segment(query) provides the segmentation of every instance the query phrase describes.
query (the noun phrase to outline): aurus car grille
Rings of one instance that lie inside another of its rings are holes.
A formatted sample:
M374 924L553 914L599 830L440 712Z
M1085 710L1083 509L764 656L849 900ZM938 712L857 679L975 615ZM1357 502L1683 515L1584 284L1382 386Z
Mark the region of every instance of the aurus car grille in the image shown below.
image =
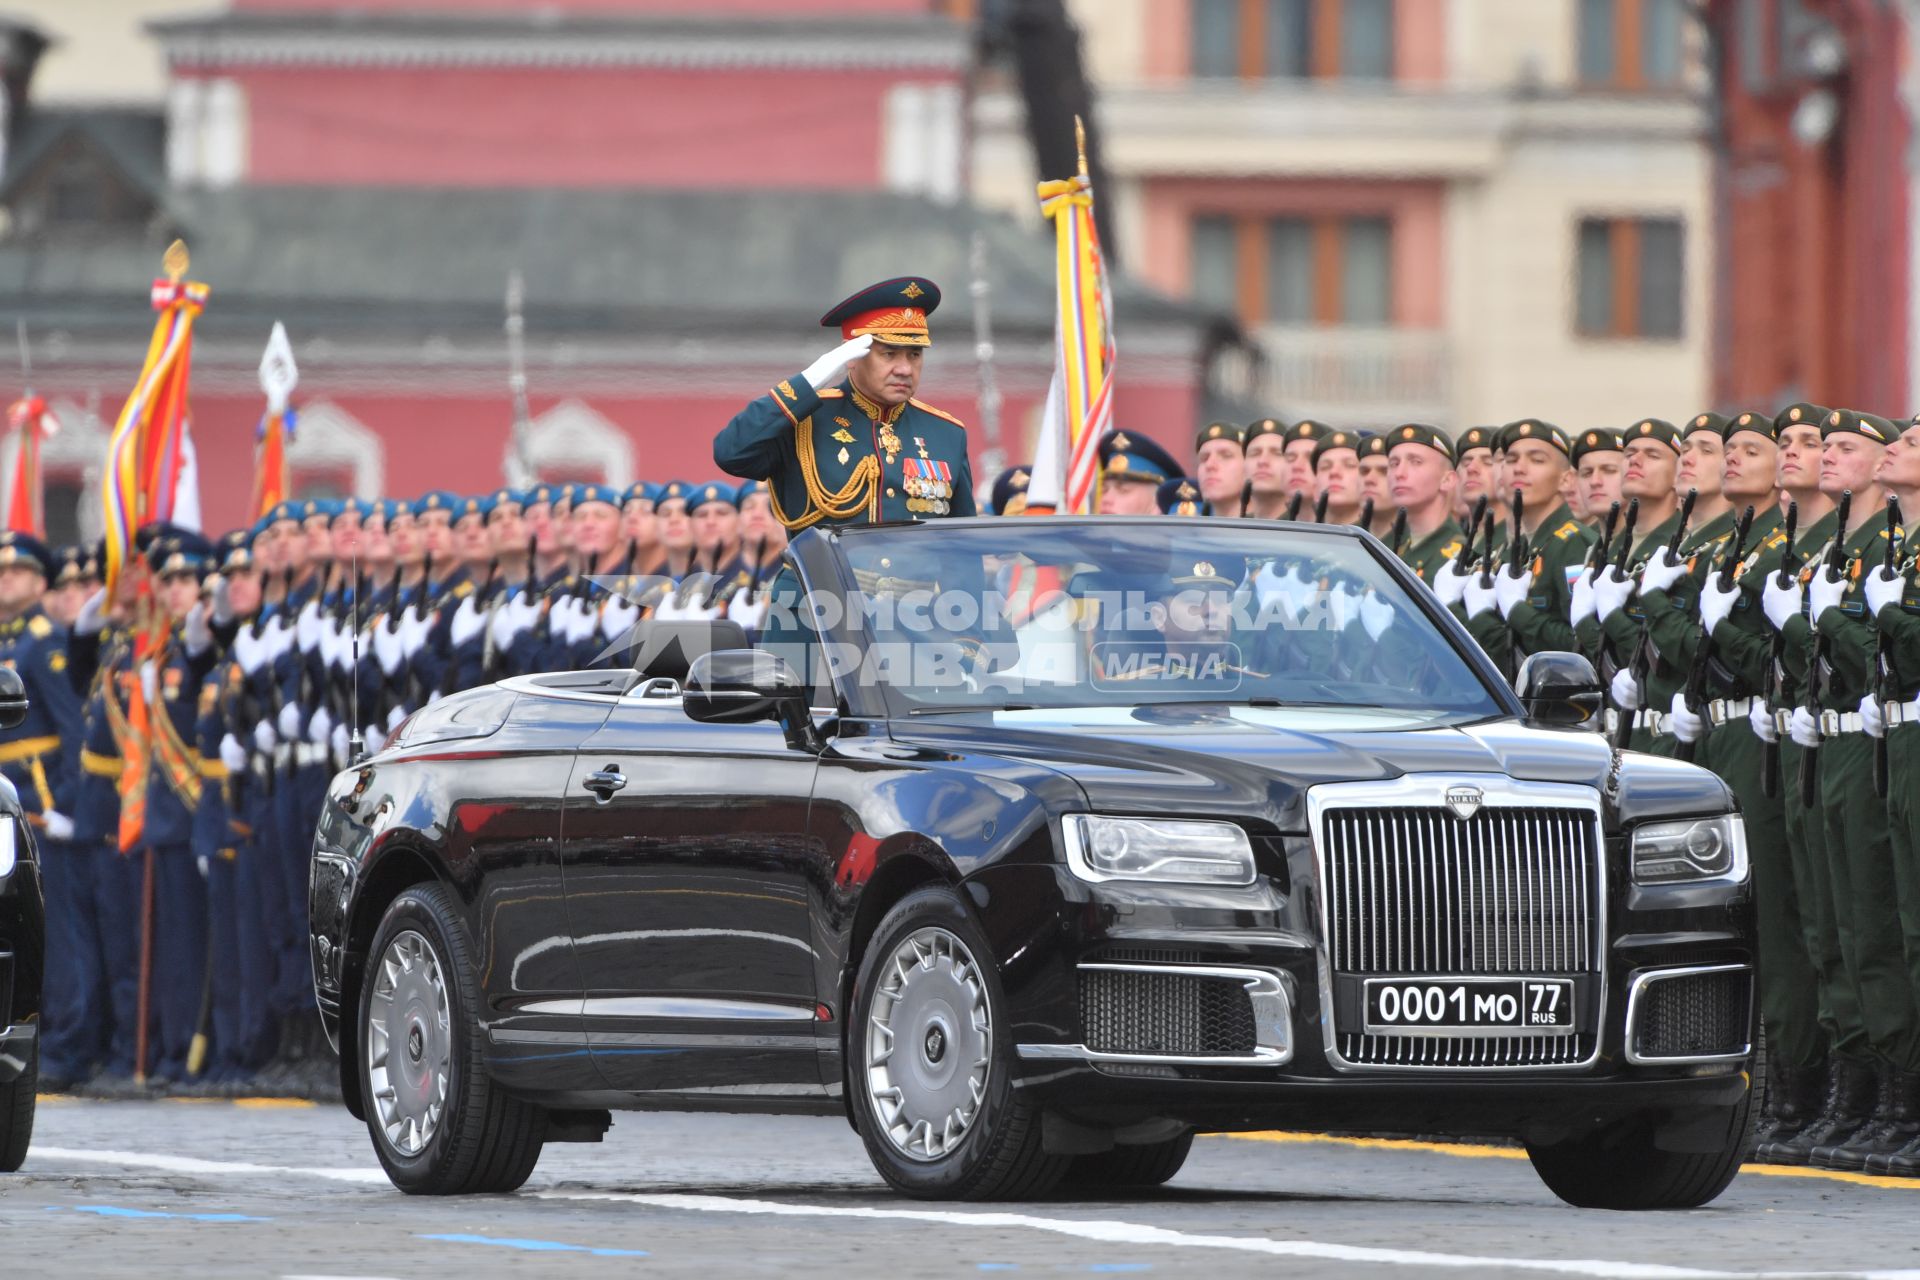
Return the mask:
M1243 983L1229 979L1172 972L1110 971L1083 968L1080 973L1080 999L1086 1046L1102 1052L1156 1055L1229 1056L1252 1053L1256 1044L1256 1024L1251 1000Z
M1328 809L1319 832L1330 968L1335 975L1573 975L1594 972L1600 895L1598 834L1590 809L1490 805L1463 819L1440 805ZM1338 1053L1351 1064L1471 1068L1566 1065L1584 1062L1593 1055L1596 1028L1590 1010L1573 1035L1416 1036L1363 1033L1357 1028L1336 1027Z

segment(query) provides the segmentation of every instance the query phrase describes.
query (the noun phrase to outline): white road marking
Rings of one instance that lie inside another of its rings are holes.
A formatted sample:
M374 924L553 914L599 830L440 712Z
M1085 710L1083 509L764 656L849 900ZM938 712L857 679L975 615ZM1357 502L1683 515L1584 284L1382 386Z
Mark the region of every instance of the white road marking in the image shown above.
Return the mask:
M1920 1269L1825 1271L1731 1271L1606 1260L1515 1258L1348 1245L1318 1241L1201 1234L1119 1220L1045 1217L1025 1213L819 1205L693 1194L540 1190L522 1190L520 1198L571 1201L609 1201L671 1210L776 1217L817 1217L924 1223L972 1229L1041 1231L1100 1243L1218 1250L1349 1263L1479 1271L1502 1269L1604 1280L1920 1280ZM289 1175L365 1185L387 1185L384 1170L280 1166L114 1150L33 1147L30 1158L142 1168L168 1172L234 1176Z

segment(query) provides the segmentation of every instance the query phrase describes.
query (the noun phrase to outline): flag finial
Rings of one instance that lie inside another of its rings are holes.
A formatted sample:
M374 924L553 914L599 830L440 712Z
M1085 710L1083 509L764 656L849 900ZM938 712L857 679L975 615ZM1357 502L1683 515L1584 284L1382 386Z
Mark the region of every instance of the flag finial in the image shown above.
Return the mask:
M1079 175L1084 179L1089 178L1089 170L1086 147L1086 130L1082 119L1077 113L1074 118L1076 145Z
M167 249L163 257L163 268L171 283L178 284L184 277L189 269L190 259L187 248L183 240L177 238Z

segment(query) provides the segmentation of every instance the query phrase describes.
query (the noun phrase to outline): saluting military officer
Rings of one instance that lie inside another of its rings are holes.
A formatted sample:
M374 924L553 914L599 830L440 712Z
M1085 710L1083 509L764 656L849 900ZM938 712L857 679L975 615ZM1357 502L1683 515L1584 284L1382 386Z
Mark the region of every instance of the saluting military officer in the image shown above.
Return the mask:
M844 342L743 409L720 432L714 444L714 462L731 475L768 482L777 518L793 533L818 523L833 525L976 514L965 430L957 419L914 398L930 338L928 319L940 302L940 289L924 277L903 277L874 284L833 307L820 324L840 329Z

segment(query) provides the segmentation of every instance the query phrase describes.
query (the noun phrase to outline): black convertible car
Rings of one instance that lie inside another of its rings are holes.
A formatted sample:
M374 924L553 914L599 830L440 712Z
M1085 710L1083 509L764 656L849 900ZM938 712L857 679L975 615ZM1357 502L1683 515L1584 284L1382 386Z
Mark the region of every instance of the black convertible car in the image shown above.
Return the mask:
M1188 519L955 520L801 534L756 649L733 623L641 622L615 669L516 678L437 702L331 785L312 857L312 948L318 995L349 1101L396 1186L423 1194L513 1189L529 1175L545 1141L597 1141L615 1109L844 1112L889 1184L916 1197L1018 1197L1058 1186L1152 1185L1173 1176L1197 1132L1268 1128L1513 1135L1560 1197L1590 1207L1692 1206L1719 1195L1747 1147L1757 1078L1752 921L1743 827L1728 790L1703 769L1613 750L1587 726L1600 701L1595 673L1575 654L1535 654L1512 689L1420 583L1369 536L1332 527Z

